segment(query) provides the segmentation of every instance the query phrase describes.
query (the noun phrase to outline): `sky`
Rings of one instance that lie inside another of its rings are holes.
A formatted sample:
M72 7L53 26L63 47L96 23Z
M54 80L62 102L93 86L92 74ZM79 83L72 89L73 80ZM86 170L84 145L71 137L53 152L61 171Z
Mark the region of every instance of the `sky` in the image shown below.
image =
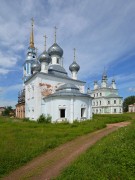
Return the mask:
M103 71L106 70L109 83L111 83L112 78L115 78L117 87L119 90L119 95L125 98L132 95L135 95L135 0L70 0L66 1L62 0L20 0L22 1L14 0L11 1L7 0L0 0L1 5L0 6L0 106L8 106L10 105L14 107L17 103L18 91L22 90L23 64L24 64L28 48L31 28L31 18L34 17L34 35L35 47L38 48L38 56L44 51L44 35L47 34L47 47L49 48L54 42L54 26L57 26L57 42L62 48L64 52L63 59L64 57L64 66L70 77L69 66L73 60L73 48L76 48L76 58L77 62L80 66L80 70L78 73L78 79L86 81L86 86L93 90L93 81L97 80L100 84Z

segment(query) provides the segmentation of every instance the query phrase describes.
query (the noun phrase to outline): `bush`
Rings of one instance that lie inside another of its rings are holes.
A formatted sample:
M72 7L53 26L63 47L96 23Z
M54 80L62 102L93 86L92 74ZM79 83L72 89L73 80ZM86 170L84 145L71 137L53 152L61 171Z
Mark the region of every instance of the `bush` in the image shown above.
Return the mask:
M31 120L28 118L23 118L23 121L27 121L26 122Z
M48 114L47 116L43 114L41 115L40 116L37 121L39 123L51 123L51 121L52 117Z

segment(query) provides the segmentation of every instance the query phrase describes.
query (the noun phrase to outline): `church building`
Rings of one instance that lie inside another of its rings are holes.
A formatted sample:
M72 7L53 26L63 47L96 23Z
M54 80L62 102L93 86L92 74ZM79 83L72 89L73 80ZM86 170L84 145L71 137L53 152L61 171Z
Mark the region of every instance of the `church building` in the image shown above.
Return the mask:
M68 67L71 72L71 77L69 77L67 72L63 66L63 49L57 44L56 39L56 27L55 29L54 38L54 42L52 46L47 49L46 46L46 35L45 40L44 50L41 55L37 57L37 53L36 49L34 45L34 41L33 20L32 22L32 28L30 38L30 44L28 48L26 60L23 67L23 75L25 91L25 117L36 121L42 114L46 115L50 115L52 118L52 122L58 122L67 121L71 123L75 120L79 121L92 118L92 98L89 94L85 93L85 82L77 79L77 75L80 68L76 61L76 53L74 48L74 54L73 63Z
M92 103L92 110L94 114L118 114L123 112L123 98L119 96L117 87L116 86L115 78L114 80L113 78L111 84L108 83L108 79L105 70L102 76L101 84L100 84L96 81L94 81L94 88L93 90L88 92L93 98Z

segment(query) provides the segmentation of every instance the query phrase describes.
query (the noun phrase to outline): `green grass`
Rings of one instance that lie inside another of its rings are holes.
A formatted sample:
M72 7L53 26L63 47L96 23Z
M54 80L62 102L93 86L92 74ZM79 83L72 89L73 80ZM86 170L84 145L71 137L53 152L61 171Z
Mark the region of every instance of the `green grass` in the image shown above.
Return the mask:
M126 115L96 115L94 116L94 120L90 121L86 121L79 123L76 122L72 124L39 124L35 122L25 122L21 120L13 119L2 117L0 117L0 177L1 177L16 169L32 159L37 156L64 143L73 139L78 136L92 132L99 129L104 128L106 123L110 123L114 122L123 121L131 119L130 115L124 114Z
M65 169L61 175L57 178L55 179L60 180L75 180L73 179L82 180L84 179L87 180L134 180L135 178L135 121L133 121L131 125L127 127L122 128L99 141L91 148L85 153L80 156L72 165Z

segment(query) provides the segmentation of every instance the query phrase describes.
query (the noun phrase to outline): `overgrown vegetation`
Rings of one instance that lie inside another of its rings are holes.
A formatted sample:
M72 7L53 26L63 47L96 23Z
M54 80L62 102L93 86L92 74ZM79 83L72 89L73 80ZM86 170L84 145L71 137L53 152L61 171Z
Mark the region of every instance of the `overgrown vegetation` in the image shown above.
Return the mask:
M37 121L39 123L51 123L51 121L52 117L48 114L47 116L42 114L42 116L41 114Z
M40 154L45 152L49 150L50 149L54 148L61 144L71 140L78 136L103 128L106 126L106 123L110 123L122 121L126 121L132 118L132 115L128 114L129 115L125 114L126 115L94 115L94 120L92 120L84 121L80 123L76 122L72 124L64 123L57 124L45 123L39 123L8 118L6 117L0 117L0 177L1 177L6 174L24 164Z
M5 110L2 112L2 116L14 116L15 114L13 108L11 106L7 106L6 108L5 106Z
M60 180L72 180L76 179L79 180L83 179L96 180L117 180L115 179L124 180L135 179L135 121L133 124L127 127L122 128L115 132L109 135L98 142L84 154L82 155L57 178L55 179Z
M126 98L125 97L123 104L123 108L124 112L128 112L128 105L134 104L135 102L135 96L130 96Z

